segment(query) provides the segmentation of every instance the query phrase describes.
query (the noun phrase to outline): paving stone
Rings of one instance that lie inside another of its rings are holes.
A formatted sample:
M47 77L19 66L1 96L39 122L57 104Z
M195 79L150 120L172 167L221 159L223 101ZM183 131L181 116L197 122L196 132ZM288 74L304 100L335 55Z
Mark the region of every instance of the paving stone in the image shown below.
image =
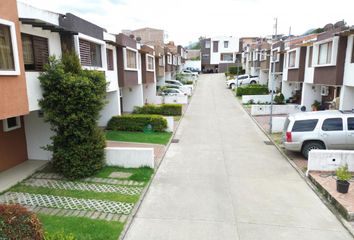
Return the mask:
M127 220L128 216L129 215L121 215L120 219L118 220L121 222L125 222Z
M111 178L128 178L132 176L133 175L132 173L122 172L113 172L108 176Z
M105 220L110 221L112 220L113 216L113 214L112 213L108 213L105 219Z
M86 211L79 211L78 217L79 216L80 217L84 217L86 215Z
M114 214L112 218L112 221L119 221L119 220L121 216L120 214Z
M63 209L56 208L58 209L52 209L51 214L52 215L56 215Z
M84 217L91 218L91 216L92 216L94 212L92 211L87 211L84 216Z
M95 211L91 216L90 218L95 219L97 219L100 215L102 213Z
M105 212L101 213L101 214L98 219L104 220L108 214L109 213L103 213Z

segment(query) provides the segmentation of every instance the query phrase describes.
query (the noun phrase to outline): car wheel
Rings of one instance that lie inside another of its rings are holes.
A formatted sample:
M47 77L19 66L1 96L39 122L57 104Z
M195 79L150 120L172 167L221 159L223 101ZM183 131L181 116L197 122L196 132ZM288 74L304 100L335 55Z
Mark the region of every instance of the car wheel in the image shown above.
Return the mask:
M235 89L235 84L230 84L230 89Z
M311 150L320 149L325 149L325 147L322 143L318 142L307 142L307 144L306 142L302 148L302 155L307 159L308 159L309 153Z
M256 81L251 81L250 83L251 85L256 84Z

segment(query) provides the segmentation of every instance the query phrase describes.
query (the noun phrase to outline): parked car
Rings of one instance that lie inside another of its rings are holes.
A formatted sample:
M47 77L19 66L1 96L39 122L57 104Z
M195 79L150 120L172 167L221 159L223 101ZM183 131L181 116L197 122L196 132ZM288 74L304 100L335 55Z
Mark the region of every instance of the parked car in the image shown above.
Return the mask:
M240 75L233 79L226 81L226 84L227 88L232 89L236 87L237 86L247 85L252 84L259 84L259 78L258 76L254 76L247 74L243 74L245 75Z
M191 85L184 85L179 82L180 81L172 80L167 80L166 79L164 87L165 86L169 88L172 88L181 90L181 91L189 96L193 95L192 94L193 86Z
M354 150L354 111L327 110L327 111L304 112L292 114L289 115L284 124L284 130L282 138L282 142L285 148L290 151L301 152L303 156L307 159L310 151L314 149L337 149L346 150L350 149Z
M168 96L185 96L188 94L183 92L179 89L175 88L166 88L161 91L161 95Z
M198 73L190 71L191 70L182 70L181 74L182 72L182 74L193 75L191 76L197 77L198 75Z
M186 70L188 70L192 72L200 74L200 69L191 67L187 67Z

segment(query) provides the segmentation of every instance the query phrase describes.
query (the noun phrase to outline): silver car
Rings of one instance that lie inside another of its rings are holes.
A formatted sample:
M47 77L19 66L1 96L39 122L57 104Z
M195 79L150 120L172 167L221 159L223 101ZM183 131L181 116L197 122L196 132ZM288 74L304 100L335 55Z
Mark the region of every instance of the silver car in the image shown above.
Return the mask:
M287 150L299 152L307 159L310 151L314 149L331 149L354 150L354 112L350 111L328 110L329 111L305 112L290 114L286 120L284 127L284 130L282 138L282 143Z

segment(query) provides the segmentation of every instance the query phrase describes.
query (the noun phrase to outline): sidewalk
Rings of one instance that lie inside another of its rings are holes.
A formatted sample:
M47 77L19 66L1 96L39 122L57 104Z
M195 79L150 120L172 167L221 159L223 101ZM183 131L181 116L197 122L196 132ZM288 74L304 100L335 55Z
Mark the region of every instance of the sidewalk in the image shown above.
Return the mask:
M200 240L226 240L230 239L253 240L313 239L330 240L335 239L343 240L352 238L340 223L277 150L274 146L265 144L266 137L237 102L232 93L225 88L222 73L212 75L201 75L198 88L175 136L180 141L171 145L133 222L125 237L126 240Z

